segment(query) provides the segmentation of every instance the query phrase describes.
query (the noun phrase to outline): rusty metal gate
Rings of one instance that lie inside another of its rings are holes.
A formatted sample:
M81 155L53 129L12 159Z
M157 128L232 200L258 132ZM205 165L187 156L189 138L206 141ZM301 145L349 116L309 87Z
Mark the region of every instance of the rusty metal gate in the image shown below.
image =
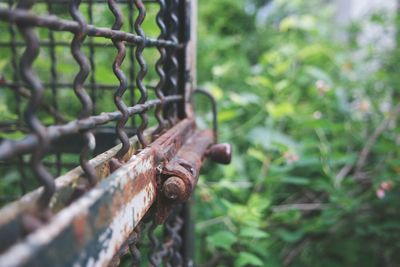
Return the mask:
M193 241L189 200L195 187L204 158L208 157L220 163L230 163L230 146L216 143L216 116L215 101L204 91L196 89L195 65L196 43L196 0L0 0L0 206L0 266L193 266ZM195 115L191 100L196 91L209 97L213 108L214 120L213 129L199 130L196 126Z

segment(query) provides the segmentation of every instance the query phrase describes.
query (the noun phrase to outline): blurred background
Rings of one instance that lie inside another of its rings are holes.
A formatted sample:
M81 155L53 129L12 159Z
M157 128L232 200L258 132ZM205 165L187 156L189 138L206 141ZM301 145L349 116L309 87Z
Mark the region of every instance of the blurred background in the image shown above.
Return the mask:
M400 237L399 186L400 160L398 146L400 142L399 120L400 42L399 3L394 0L306 0L223 0L213 1L199 0L198 79L199 85L212 92L218 101L220 141L230 142L234 149L233 163L226 167L209 166L200 179L196 195L197 260L201 266L330 266L400 266Z
M400 4L397 0L199 0L198 41L198 85L214 94L218 102L219 140L233 144L234 153L232 165L222 167L208 162L200 178L195 200L196 258L198 266L336 267L400 267L400 120ZM56 99L52 99L50 87L45 93L46 102L55 101L66 122L79 115L81 105L69 84L76 75L77 66L66 45L52 49L43 49L35 65L40 78L53 84L51 53L57 57L57 69L63 73L57 78L60 83L67 83L66 90L60 90ZM115 56L115 48L105 45L97 47L89 83L105 84L109 89L92 94L97 101L93 113L115 110L112 93L119 81L111 71L110 63ZM39 185L28 167L0 164L0 207ZM16 120L15 92L0 89L0 122ZM58 159L54 154L45 157L49 169L56 177L78 164L79 154L62 155L65 167L55 165ZM110 28L115 18L103 2L93 7L93 24ZM0 81L13 80L12 54L8 49L0 49ZM157 37L160 31L155 22L158 6L149 6L143 27L150 37ZM23 40L18 31L13 38L6 23L2 22L0 28L1 40ZM27 131L1 129L0 138L22 139ZM204 100L198 107L204 125L210 122L209 108ZM147 84L156 84L159 78L152 66L144 79ZM59 42L71 42L72 34L57 31L54 35ZM159 54L145 50L144 55L149 65L154 66ZM69 18L67 8L54 8L53 12L63 18ZM36 29L42 41L50 40L48 30ZM47 124L55 123L52 117L43 112L39 117ZM47 13L46 4L35 4L34 12ZM133 31L132 25L125 23L122 30ZM21 107L28 105L27 97L21 97ZM128 74L130 65L126 59L123 69ZM20 46L14 49L20 56L25 48ZM86 14L89 9L84 4L80 10ZM129 18L128 9L123 9L124 16ZM90 46L82 50L89 55ZM128 53L132 57L134 51L131 46ZM150 124L156 124L155 118L150 118ZM152 90L149 97L156 98Z

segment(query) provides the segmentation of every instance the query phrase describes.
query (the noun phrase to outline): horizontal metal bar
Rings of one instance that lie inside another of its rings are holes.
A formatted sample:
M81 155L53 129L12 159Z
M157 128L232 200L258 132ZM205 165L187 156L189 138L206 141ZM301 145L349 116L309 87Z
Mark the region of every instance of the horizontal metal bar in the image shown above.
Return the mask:
M78 32L80 29L80 25L74 21L61 19L54 15L37 15L33 13L19 9L14 9L0 8L0 20L9 22L38 27L42 27L57 31L68 31L74 33ZM147 47L152 47L161 46L168 47L183 48L184 46L178 43L171 41L142 37L134 34L102 27L97 27L93 25L87 25L87 35L95 37L101 37L138 44L143 44Z
M106 266L115 253L129 236L131 232L147 211L155 200L157 187L156 177L160 168L172 159L186 140L195 132L195 124L193 120L185 119L164 134L138 154L132 154L127 163L103 180L95 187L54 215L49 223L36 230L0 255L0 266ZM4 227L4 217L7 217L6 211L14 213L12 207L0 211L0 232ZM104 158L112 158L104 152L101 166L107 166ZM22 198L25 204L34 201L31 196ZM70 184L72 177L64 177L64 182L69 179ZM19 204L12 204L15 209ZM59 177L56 184L60 186ZM63 185L65 189L71 187ZM115 148L112 153L116 152Z
M96 126L120 119L122 115L118 110L114 112L104 112L98 115L79 120L74 120L66 124L50 126L47 129L46 137L51 141L66 135L77 133L83 130L87 130L95 128ZM4 160L18 155L32 151L38 144L37 135L31 134L20 140L3 140L0 145L0 160ZM161 104L165 104L182 100L182 95L174 95L172 96L166 96L163 101L159 99L151 100L143 104L137 104L132 107L128 107L128 112L129 116L141 113L151 108Z
M20 228L22 224L22 215L31 212L36 209L36 204L42 193L42 187L26 194L17 201L7 205L0 210L0 252L2 251L10 245L9 243L21 239L23 235L21 232ZM56 187L57 189L52 202L52 209L56 211L62 209L65 205L66 201L71 198L74 189L80 184L87 181L84 177L84 173L81 167L76 167L67 173L59 177L55 181ZM121 148L121 144L114 147L90 160L89 163L96 169L97 179L99 182L109 175L109 162ZM128 159L135 153L134 147L138 144L137 136L130 138L130 144L131 148L127 154ZM150 128L143 133L148 137L154 130L154 128Z
M93 4L107 4L107 2L103 0L84 0L80 3L83 4L87 4L91 2ZM68 4L72 1L70 0L51 0L52 2L50 3L55 4ZM119 0L118 3L119 4L127 4L133 0ZM158 3L158 1L156 0L142 0L143 3ZM49 1L47 0L36 0L36 3L46 3Z
M70 47L71 43L70 42L62 41L53 41L55 42L47 41L40 41L39 43L41 47L56 46ZM115 49L115 47L113 43L109 42L95 42L91 43L85 43L81 45L84 46L88 47L92 46L98 48L110 48ZM25 47L26 43L22 41L12 41L6 42L2 41L1 43L0 41L0 47L9 47L13 46L20 47ZM133 47L136 45L132 43L127 43L126 46L129 47Z
M87 88L95 88L101 90L115 90L117 86L117 85L106 84L96 83L89 83L84 86ZM42 83L44 87L48 87L55 86L59 89L69 89L73 88L73 84L71 83L65 83L59 82L52 84L54 83L43 82L45 83ZM13 89L16 88L25 86L25 84L21 83L17 83L5 81L0 81L0 88L5 87L9 87ZM154 85L145 85L147 89L152 89L154 90L156 86ZM136 85L130 85L134 88L137 88Z

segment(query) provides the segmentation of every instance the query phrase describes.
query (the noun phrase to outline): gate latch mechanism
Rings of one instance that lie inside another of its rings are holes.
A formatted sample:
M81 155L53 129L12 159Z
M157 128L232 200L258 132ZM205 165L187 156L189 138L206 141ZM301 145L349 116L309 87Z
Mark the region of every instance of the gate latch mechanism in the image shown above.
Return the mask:
M232 152L231 145L226 143L219 144L215 144L217 134L216 119L216 109L215 100L208 93L201 91L201 93L207 94L210 98L213 105L214 119L214 125L213 130L208 129L195 132L183 145L175 156L164 167L161 172L158 189L160 191L158 195L156 209L156 222L163 223L175 205L181 203L188 201L194 190L198 180L201 167L204 160L208 158L217 163L224 164L228 164L231 162Z

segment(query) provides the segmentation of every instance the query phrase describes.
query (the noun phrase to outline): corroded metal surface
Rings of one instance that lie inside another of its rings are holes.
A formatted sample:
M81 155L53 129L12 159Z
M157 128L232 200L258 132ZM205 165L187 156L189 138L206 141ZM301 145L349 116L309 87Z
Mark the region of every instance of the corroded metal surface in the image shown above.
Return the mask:
M157 174L172 158L183 144L191 135L194 131L195 126L193 121L186 119L179 123L138 154L133 156L121 167L81 197L55 215L48 224L44 225L34 232L28 235L24 241L13 246L0 256L0 266L71 266L75 264L82 266L106 266L125 241L155 200L157 189Z
M201 166L207 151L214 141L214 134L212 130L205 130L197 132L187 140L176 156L171 159L162 171L162 184L159 188L160 193L157 196L157 206L156 221L159 223L163 223L171 211L172 208L178 203L186 202L190 197L197 183Z
M189 227L188 205L183 206L193 192L205 154L226 160L226 153L207 151L216 140L216 125L212 131L196 132L191 101L196 83L196 0L104 0L2 0L0 4L0 20L8 35L0 41L0 49L11 49L8 69L0 75L0 87L15 99L12 109L17 118L10 121L0 121L0 131L23 133L13 138L0 139L0 167L13 163L21 177L21 198L0 209L0 266L101 266L125 264L128 255L132 267L149 262L154 266L191 266ZM107 10L114 21L106 27L101 26L95 10ZM67 102L62 98L66 95L77 100L72 115L60 107ZM37 178L40 188L29 193L24 183L32 178L31 173ZM97 62L101 49L108 49L110 62L100 67ZM146 30L151 19L159 30L158 38L149 37ZM60 66L66 65L60 51L73 60L67 64L73 67L72 76ZM108 70L116 81L107 81L98 75ZM147 246L148 260L141 253L142 246ZM142 237L147 233L150 244L145 245ZM150 68L155 68L157 76L146 73ZM65 170L80 164L80 166L62 175ZM156 56L147 57L152 48ZM147 5L152 5L148 15L146 19ZM65 163L64 155L73 162ZM30 166L25 165L31 155ZM47 66L38 61L49 61ZM122 144L111 149L118 141ZM217 114L213 103L213 115ZM155 109L154 118L150 110Z

